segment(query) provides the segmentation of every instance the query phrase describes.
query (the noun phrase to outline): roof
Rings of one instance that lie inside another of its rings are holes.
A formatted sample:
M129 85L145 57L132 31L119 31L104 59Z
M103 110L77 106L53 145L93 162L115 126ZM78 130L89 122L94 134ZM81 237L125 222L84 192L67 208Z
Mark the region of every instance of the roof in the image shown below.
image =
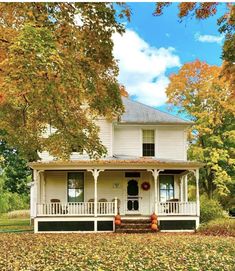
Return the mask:
M119 123L126 123L141 124L139 123L148 124L171 124L190 125L194 123L183 119L161 111L154 108L135 101L133 101L126 97L122 96L122 100L125 110L123 114L120 118Z
M103 159L95 160L88 159L74 160L69 160L65 161L61 160L46 161L41 161L29 163L29 166L33 169L42 169L40 170L47 169L65 169L63 170L70 169L93 168L118 169L125 169L138 167L144 169L154 168L163 169L194 169L202 167L203 163L198 162L194 161L172 160L168 159L159 159L148 157L143 157L121 156L115 156L109 157Z

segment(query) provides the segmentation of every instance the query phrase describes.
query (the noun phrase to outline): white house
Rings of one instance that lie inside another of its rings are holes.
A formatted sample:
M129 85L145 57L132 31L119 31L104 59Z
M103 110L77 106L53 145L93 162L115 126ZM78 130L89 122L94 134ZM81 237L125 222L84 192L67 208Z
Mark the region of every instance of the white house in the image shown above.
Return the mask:
M186 132L192 123L142 104L123 97L125 112L119 120L109 121L102 119L97 121L100 128L100 139L107 149L107 156L99 160L91 160L86 155L72 154L70 161L61 161L53 159L47 152L41 153L41 160L29 164L33 171L33 177L34 181L31 186L31 217L34 221L35 232L108 231L115 231L114 217L119 212L124 224L119 227L119 231L129 231L128 225L132 225L132 230L137 228L144 232L150 229L149 222L150 215L156 212L159 225L161 231L193 230L198 227L200 214L199 199L199 169L202 165L201 163L187 160L187 141ZM188 201L187 175L192 172L195 174L196 194L196 201Z

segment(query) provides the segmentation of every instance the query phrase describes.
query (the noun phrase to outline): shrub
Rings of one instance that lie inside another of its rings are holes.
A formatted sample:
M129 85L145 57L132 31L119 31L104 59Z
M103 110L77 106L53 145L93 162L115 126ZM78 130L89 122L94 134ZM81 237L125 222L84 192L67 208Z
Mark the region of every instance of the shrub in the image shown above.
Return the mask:
M224 212L221 205L220 205L218 201L211 199L206 198L208 197L202 196L200 199L200 219L201 223L209 222L210 221L218 218L222 218L225 217Z
M8 211L18 210L29 209L29 197L25 195L20 195L16 193L10 193L9 198L9 209Z
M16 193L14 193L3 191L5 192L0 193L0 213L6 213L14 210L29 209L29 196L25 195L20 195Z
M8 212L9 208L9 198L8 193L0 193L0 213L4 213Z
M221 218L219 219L213 220L207 223L201 225L198 230L199 233L207 235L231 236L235 237L235 220L233 219L225 218Z

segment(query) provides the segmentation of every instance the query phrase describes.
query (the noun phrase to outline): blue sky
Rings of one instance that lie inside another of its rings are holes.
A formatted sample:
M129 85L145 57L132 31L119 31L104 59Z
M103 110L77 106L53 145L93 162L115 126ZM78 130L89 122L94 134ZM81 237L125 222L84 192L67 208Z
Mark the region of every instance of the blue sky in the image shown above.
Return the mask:
M225 4L220 5L218 12L215 16L203 21L189 18L180 23L177 15L178 11L177 7L177 3L173 3L170 7L166 8L163 15L157 17L152 15L156 3L128 3L132 11L131 22L125 22L126 26L126 32L122 37L116 34L114 37L114 55L119 61L119 67L120 71L119 82L125 85L132 98L165 111L166 109L166 99L165 90L169 82L168 77L172 72L176 72L184 63L199 59L207 62L212 65L221 65L221 53L223 41L223 37L218 31L217 18L225 12Z

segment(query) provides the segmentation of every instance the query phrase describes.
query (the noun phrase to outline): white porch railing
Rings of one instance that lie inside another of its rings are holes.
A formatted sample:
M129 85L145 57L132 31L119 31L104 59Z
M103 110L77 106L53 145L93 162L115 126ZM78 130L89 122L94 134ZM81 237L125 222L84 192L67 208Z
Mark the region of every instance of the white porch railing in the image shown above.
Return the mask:
M197 211L197 209L196 202L158 202L157 209L157 214L160 215L196 215Z
M95 212L94 211L94 202L71 202L69 203L47 203L37 204L37 215L40 216L94 216ZM117 212L117 203L115 202L98 202L97 205L97 215L115 215Z

